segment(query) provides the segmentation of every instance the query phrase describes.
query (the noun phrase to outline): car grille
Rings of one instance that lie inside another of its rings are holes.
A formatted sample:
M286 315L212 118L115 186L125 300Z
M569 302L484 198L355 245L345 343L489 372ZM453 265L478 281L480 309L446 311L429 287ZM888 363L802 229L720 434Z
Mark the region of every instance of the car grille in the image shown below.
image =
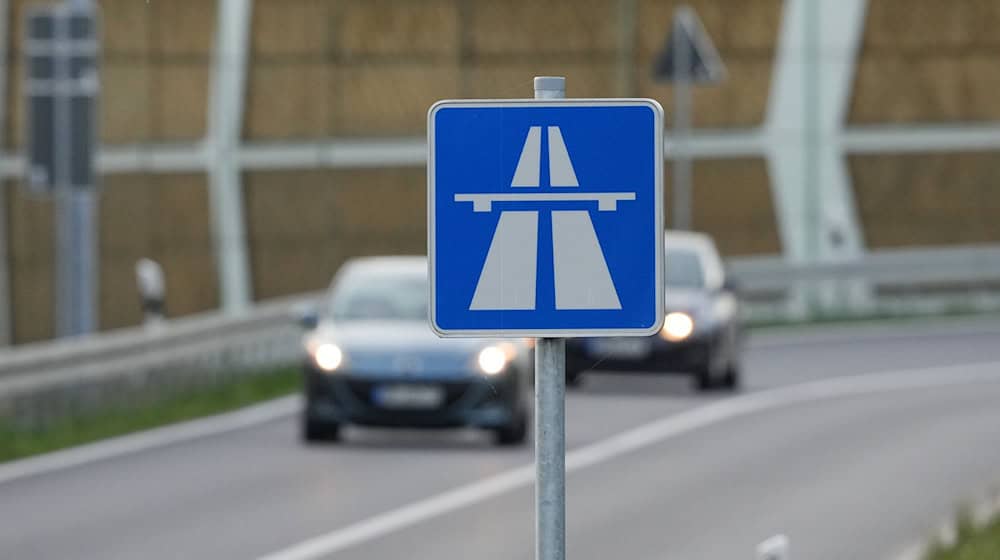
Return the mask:
M374 387L387 383L395 383L393 382L381 381L377 382L365 380L353 379L346 383L354 399L366 406L374 408L375 404L372 400L372 395ZM434 384L443 388L445 393L444 401L441 408L447 408L452 406L458 402L468 393L471 388L470 384L466 382L436 382ZM424 382L413 383L423 385L430 383Z

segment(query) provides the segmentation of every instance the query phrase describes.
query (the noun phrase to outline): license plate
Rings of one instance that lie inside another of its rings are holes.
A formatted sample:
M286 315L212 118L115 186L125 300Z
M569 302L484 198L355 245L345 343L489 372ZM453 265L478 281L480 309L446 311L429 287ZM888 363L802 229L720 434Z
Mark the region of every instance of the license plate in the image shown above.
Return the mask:
M376 405L384 408L397 409L430 409L439 407L444 402L444 393L441 387L430 385L388 385L376 387L373 391L373 399Z
M650 352L650 345L649 341L643 338L608 338L608 339L596 339L593 346L593 352L596 357L633 359L641 359L647 357Z

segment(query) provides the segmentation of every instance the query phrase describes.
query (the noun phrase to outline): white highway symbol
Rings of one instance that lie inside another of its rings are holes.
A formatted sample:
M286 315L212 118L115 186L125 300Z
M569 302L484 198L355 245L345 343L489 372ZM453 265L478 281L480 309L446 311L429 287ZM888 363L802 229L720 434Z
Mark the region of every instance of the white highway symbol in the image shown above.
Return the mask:
M556 310L616 310L622 308L588 210L567 211L552 211L552 238ZM539 211L508 211L501 213L469 310L535 310L536 306L538 227ZM616 211L618 202L635 200L636 193L621 192L599 193L565 192L543 193L518 192L501 194L493 193L455 194L454 202L472 202L474 212L491 212L495 202L560 202L597 201L598 211ZM579 188L579 183L559 127L547 126L550 185L556 188ZM528 131L511 185L513 189L527 189L540 187L541 126L531 126Z

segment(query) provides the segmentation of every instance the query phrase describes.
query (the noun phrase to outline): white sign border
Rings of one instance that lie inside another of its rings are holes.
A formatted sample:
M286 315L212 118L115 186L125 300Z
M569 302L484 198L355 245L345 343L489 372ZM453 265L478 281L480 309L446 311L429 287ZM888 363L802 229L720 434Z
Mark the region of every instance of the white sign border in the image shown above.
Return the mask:
M430 297L429 301L428 318L431 329L441 338L504 338L519 337L542 338L569 338L615 336L649 336L660 332L665 317L664 208L664 113L661 105L655 99L641 98L572 98L563 100L508 99L470 99L437 101L428 109L427 140L427 213L428 218L427 247ZM621 107L640 106L649 108L654 112L655 224L656 317L652 326L644 329L628 328L580 329L529 329L483 330L447 329L439 327L436 318L435 229L435 115L442 108L458 108L567 107Z

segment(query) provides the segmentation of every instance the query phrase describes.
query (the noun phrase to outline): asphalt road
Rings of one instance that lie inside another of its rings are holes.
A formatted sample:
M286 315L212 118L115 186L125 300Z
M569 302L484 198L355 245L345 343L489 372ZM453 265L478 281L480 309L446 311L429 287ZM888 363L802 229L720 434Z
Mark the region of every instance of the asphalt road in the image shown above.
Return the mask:
M791 331L755 336L747 357L747 391L736 397L695 395L683 380L634 375L593 375L567 399L570 456L568 534L570 559L722 559L751 557L754 544L779 531L791 538L796 559L888 559L941 522L958 505L1000 484L1000 322L979 322ZM304 447L298 443L293 418L283 418L247 428L0 483L0 558L108 559L310 557L353 559L532 558L533 489L526 477L532 449L496 450L481 434L464 431L427 433L349 430L342 446Z

